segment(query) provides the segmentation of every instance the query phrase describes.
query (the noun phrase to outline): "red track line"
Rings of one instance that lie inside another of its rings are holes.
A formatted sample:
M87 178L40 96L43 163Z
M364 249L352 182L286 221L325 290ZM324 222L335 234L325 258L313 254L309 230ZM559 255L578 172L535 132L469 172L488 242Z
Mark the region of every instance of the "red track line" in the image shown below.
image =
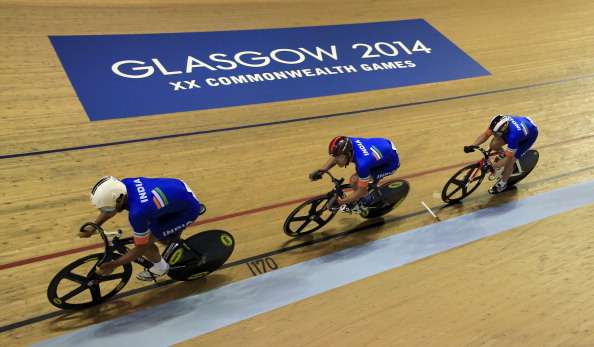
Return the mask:
M0 270L11 268L33 263L51 259L66 255L69 255L81 252L104 247L103 242L58 252L8 263L4 264L0 264ZM253 214L268 210L290 205L304 201L315 196L303 198L276 204L239 212L206 219L194 223L189 227L192 227L200 225L233 218L246 215Z
M4 264L0 264L0 270L3 270L24 265L51 259L66 255L69 255L85 251L103 247L103 243L99 243L63 251L26 259ZM228 219L257 213L301 202L313 197L312 196L257 208L206 219L193 223L191 227ZM468 162L460 163L415 173L405 176L400 176L401 179L414 178L467 165L476 161L470 161ZM594 138L593 134L580 137L540 146L540 149L549 147L558 146L591 138Z
M50 254L21 260L10 263L4 264L0 264L0 270L2 270L10 268L28 264L42 261L58 257L65 255L68 255L84 251L95 249L104 245L102 244L92 244L94 245L89 245L73 249L66 250Z

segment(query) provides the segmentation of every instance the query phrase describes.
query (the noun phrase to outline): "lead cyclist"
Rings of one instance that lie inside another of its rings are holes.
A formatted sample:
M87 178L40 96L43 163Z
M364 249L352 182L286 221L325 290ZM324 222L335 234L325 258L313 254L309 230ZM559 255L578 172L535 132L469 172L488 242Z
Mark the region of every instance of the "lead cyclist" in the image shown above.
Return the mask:
M498 152L502 151L503 145L507 144L507 148L503 150L504 158L496 162L493 166L495 170L503 168L503 173L501 177L489 190L489 194L499 194L507 189L507 182L513 171L515 161L521 158L532 146L535 142L538 136L538 129L534 122L528 117L499 114L492 118L488 128L476 138L472 145L464 146L464 151L467 153L474 151L474 146L478 146L486 141L493 135L493 138L490 144L490 149Z

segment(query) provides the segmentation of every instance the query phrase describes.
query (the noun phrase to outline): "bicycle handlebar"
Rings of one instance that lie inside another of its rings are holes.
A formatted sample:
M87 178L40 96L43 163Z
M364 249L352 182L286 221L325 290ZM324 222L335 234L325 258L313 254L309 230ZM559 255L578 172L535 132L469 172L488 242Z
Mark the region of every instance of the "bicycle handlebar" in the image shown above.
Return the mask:
M103 228L97 224L92 222L87 222L81 226L79 231L83 233L88 226L94 227L92 228L95 229L95 232L98 232L105 243L107 247L108 241Z
M94 228L96 232L98 232L102 239L104 243L106 252L103 258L98 262L98 266L107 260L108 254L107 250L108 250L111 241L118 237L122 236L122 231L118 230L114 232L106 232L102 227L95 223L91 222L87 222L80 227L80 232L83 232L88 225Z
M490 151L483 148L479 146L471 146L472 148L481 152L485 159L486 160L491 156L497 153L496 151Z
M342 187L343 181L344 183L344 178L338 179L333 176L329 171L323 171L323 174L327 174L331 179L335 186L335 190L338 194L342 196L343 194Z

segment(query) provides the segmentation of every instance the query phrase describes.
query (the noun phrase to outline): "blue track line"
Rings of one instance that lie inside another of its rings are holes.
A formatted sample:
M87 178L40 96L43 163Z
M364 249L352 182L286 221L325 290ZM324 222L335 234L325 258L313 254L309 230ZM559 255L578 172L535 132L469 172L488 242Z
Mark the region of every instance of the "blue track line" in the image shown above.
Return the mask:
M0 155L0 159L6 159L41 155L106 147L176 138L181 137L194 136L233 131L238 130L270 126L315 120L347 116L363 113L408 107L454 100L499 93L539 87L570 82L585 79L594 78L594 74L580 76L552 81L538 83L521 86L474 93L456 96L432 99L373 108L337 113L297 118L268 122L250 124L238 126L197 131L134 139L79 146L27 152Z

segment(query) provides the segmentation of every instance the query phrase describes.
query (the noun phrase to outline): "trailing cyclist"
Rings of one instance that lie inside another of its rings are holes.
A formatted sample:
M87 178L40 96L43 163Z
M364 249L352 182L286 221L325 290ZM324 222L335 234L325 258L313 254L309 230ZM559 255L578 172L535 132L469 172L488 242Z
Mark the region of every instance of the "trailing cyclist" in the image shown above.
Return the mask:
M143 256L154 264L151 268L144 270L137 275L138 279L146 281L152 280L167 273L169 266L161 256L155 242L157 241L167 244L171 241L177 239L185 228L193 223L205 210L189 187L182 180L171 178L147 178L143 177L118 179L111 176L107 176L100 179L91 190L91 202L100 212L94 223L101 225L124 210L128 210L128 218L133 230L135 247L118 259L102 264L98 270L99 275L108 275L117 267L130 262L139 257ZM90 237L95 229L81 230L80 237Z

